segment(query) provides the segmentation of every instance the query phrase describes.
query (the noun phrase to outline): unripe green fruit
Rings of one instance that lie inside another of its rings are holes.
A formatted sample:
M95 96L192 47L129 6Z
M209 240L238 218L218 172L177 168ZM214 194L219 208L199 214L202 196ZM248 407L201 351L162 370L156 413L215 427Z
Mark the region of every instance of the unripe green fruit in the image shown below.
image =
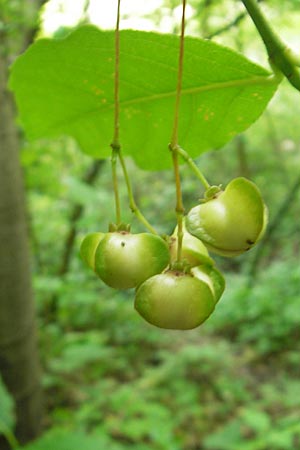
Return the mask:
M214 263L212 259L209 255L207 249L203 243L197 238L193 236L187 232L184 225L183 230L183 235L182 248L181 259L186 261L191 267L197 266L202 264L213 265ZM177 259L177 241L178 243L177 230L178 228L176 227L173 234L169 237L169 245L171 260L171 262L175 262Z
M96 232L95 233L91 233L86 236L83 240L80 247L80 253L81 257L86 264L92 269L94 270L95 264L95 253L98 245L100 241L104 238L105 234L106 233Z
M212 287L205 281L198 277L178 271L170 271L156 275L148 279L138 288L135 299L135 308L144 319L150 323L160 328L186 330L195 328L205 321L213 311L216 302Z
M215 304L219 301L224 291L225 287L225 280L222 274L213 266L208 266L202 265L200 266L194 267L190 270L193 276L200 279L208 284L214 296Z
M126 289L136 287L152 276L163 271L169 263L170 256L167 243L161 237L148 233L132 234L125 231L109 233L101 240L97 248L95 256L95 271L100 278L108 285L114 288L121 289Z
M195 207L190 211L186 219L186 225L188 232L202 240L209 250L224 256L236 256L252 248L258 241L262 237L267 224L267 209L262 199L260 192L254 183L244 178L240 177L233 180L229 183L225 190L217 193L215 197L207 200L206 202Z

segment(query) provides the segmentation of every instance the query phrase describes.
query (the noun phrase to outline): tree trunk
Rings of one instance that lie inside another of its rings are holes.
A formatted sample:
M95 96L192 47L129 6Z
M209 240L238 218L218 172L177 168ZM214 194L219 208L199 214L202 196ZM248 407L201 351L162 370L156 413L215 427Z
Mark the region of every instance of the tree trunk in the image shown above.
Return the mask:
M19 143L18 132L14 120L14 108L12 98L7 89L8 69L8 54L4 32L1 37L0 64L0 369L1 375L9 391L15 400L16 414L17 419L16 434L21 443L25 442L37 436L41 430L42 414L42 399L40 383L40 373L37 350L37 342L35 328L35 314L31 286L31 275L26 222L24 190L22 175L19 162Z

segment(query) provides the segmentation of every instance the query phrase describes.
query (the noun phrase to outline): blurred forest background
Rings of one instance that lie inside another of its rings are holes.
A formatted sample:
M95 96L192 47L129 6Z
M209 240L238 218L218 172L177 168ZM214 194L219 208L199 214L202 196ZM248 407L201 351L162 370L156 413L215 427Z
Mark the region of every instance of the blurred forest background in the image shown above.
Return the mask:
M199 328L186 333L158 329L144 322L133 309L133 291L119 292L105 286L79 259L79 243L87 232L107 230L108 222L112 221L112 187L109 161L93 160L81 153L74 141L65 137L56 140L28 142L20 130L20 158L25 182L28 238L30 245L32 274L45 405L43 425L48 431L35 442L27 445L28 450L108 449L113 450L300 450L300 266L299 262L300 210L300 94L284 81L264 114L248 131L231 141L225 148L208 152L197 161L210 182L224 185L235 176L247 176L257 183L269 208L270 219L265 238L249 254L232 259L216 258L218 267L224 272L227 283L226 291L212 317ZM96 2L51 0L43 6L38 20L38 2L0 0L0 35L6 33L11 62L22 47L26 33L26 45L42 36L62 37L78 24L93 22ZM231 0L189 0L187 33L211 39L234 48L267 67L267 58L260 38L239 1ZM147 218L163 233L172 233L175 221L175 198L172 172L143 172L128 160L136 198ZM145 10L140 6L123 17L122 25L178 33L178 0L146 2ZM261 3L272 24L295 50L300 48L300 0L266 0ZM0 448L20 448L14 435L15 419L13 401L4 384L0 382ZM195 204L202 193L202 187L186 166L181 166L186 211ZM127 220L132 222L134 231L143 230L128 210ZM99 10L108 8L115 12L111 2L100 2ZM127 204L125 188L122 184L122 203Z

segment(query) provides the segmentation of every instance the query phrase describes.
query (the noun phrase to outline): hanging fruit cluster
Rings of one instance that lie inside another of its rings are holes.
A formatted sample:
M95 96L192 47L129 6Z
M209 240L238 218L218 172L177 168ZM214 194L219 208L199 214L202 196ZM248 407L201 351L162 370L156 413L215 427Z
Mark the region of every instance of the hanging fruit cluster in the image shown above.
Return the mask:
M107 285L117 289L135 288L135 308L144 319L155 326L168 329L192 329L200 325L211 315L225 288L225 280L207 251L229 257L239 255L253 247L263 235L267 222L267 211L258 188L250 181L244 178L237 178L231 181L224 191L218 186L210 186L187 152L178 145L179 108L181 95L183 66L185 15L186 0L182 0L182 15L177 84L174 114L174 122L169 149L172 155L176 193L176 206L177 226L172 236L159 236L137 207L121 149L119 138L119 64L120 46L119 38L120 0L118 0L115 47L115 84L114 133L112 146L112 176L115 196L116 224L111 225L108 233L93 233L86 236L81 245L81 256L86 263ZM178 156L185 160L205 187L204 199L184 217ZM129 226L121 223L120 205L116 169L117 160L121 164L127 188L130 207L137 217L151 233L131 234Z
M163 237L150 233L132 234L128 225L120 224L119 226L111 225L108 233L101 232L88 234L82 242L80 251L82 258L101 280L109 286L118 289L135 288L135 308L146 321L161 328L185 330L195 328L205 321L213 311L225 288L225 281L207 250L228 257L239 255L253 247L263 235L267 221L267 210L260 193L255 184L244 178L236 178L230 182L224 191L219 187L213 186L206 191L205 197L200 204L191 209L184 219L181 253L181 258L178 262L178 232L177 227L172 235Z

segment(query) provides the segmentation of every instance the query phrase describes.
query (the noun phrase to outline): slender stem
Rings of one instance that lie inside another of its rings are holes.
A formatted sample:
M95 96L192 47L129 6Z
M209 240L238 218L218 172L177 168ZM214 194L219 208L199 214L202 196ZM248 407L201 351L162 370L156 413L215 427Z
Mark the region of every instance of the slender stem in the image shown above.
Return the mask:
M182 252L183 230L183 223L184 207L182 197L181 182L180 177L178 155L178 133L179 115L180 103L182 88L183 65L184 53L184 43L185 21L185 14L186 0L182 0L182 12L181 29L180 42L178 66L178 71L175 106L174 113L174 120L171 141L168 148L171 150L172 154L176 191L176 204L177 230L177 262L181 262Z
M246 8L254 23L264 43L269 56L270 63L281 72L296 89L300 91L300 76L299 71L296 66L299 64L292 52L271 27L268 21L263 14L256 0L241 0Z
M111 144L112 151L111 162L112 177L115 202L116 223L118 226L121 222L121 215L120 198L119 193L117 172L116 168L118 159L118 155L120 151L119 132L119 111L120 107L119 90L119 63L120 43L119 34L120 12L120 0L118 0L117 13L116 25L115 32L115 68L114 91L114 131L113 140Z
M122 168L127 188L129 200L129 204L132 211L144 226L153 234L158 234L156 231L146 219L137 206L135 202L131 185L125 162L121 150L119 134L120 128L119 117L120 109L119 82L120 78L119 74L120 54L120 35L119 31L120 15L120 4L121 0L118 0L117 15L115 34L115 69L114 92L114 134L113 141L111 145L112 149L112 157L111 161L112 165L112 171L113 183L115 198L116 220L118 226L121 221L121 213L119 196L118 181L116 171L117 160L119 160Z
M20 445L18 441L15 436L9 428L0 420L1 428L1 430L7 441L10 446L13 450L19 448Z
M13 433L7 431L5 435L6 438L9 444L13 450L18 449L20 445L16 438L15 437Z
M177 228L177 262L181 262L182 253L183 231L183 223L184 207L182 197L181 182L180 177L178 157L178 150L177 152L178 147L173 147L172 151L172 155L174 171L176 190L176 206Z
M120 100L119 91L119 76L120 54L120 34L119 30L120 18L120 6L121 0L118 0L117 13L116 25L115 32L115 67L114 90L114 132L113 145L116 147L120 147L119 136L119 131L120 127L119 122Z
M193 171L197 177L203 185L206 190L210 188L210 184L209 183L204 176L193 160L190 156L185 150L180 147L177 148L177 153L184 159Z
M118 184L117 172L116 168L117 164L119 151L114 148L113 148L112 152L111 163L112 172L113 186L115 201L115 205L116 223L118 226L121 222L121 211L120 200Z
M176 99L174 113L174 118L172 135L171 140L171 148L177 147L178 143L178 133L179 111L180 103L182 87L183 66L184 50L184 42L185 20L185 12L186 0L182 0L182 15L181 26L180 47L179 52L178 71L177 82L176 95Z
M152 233L157 235L158 233L157 232L147 220L139 209L135 201L132 188L125 161L121 152L119 152L118 155L123 172L125 181L127 188L130 208L132 211L136 216L141 223Z

